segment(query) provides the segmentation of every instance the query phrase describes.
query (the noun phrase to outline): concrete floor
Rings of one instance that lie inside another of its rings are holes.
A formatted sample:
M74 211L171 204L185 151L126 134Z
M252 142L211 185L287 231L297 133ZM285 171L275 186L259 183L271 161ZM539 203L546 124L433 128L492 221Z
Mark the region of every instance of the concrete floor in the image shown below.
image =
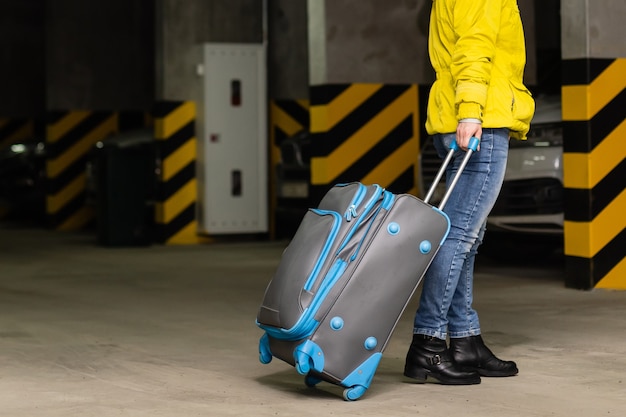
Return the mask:
M626 292L594 291L586 292L564 289L560 262L506 266L481 261L476 276L476 306L481 314L484 337L501 358L517 360L520 375L503 379L484 378L481 385L459 387L410 383L401 374L410 336L414 301L397 328L369 391L357 402L344 402L341 388L325 383L308 389L293 368L277 360L265 366L258 362L257 342L261 334L253 322L266 285L276 267L285 242L234 242L197 246L126 248L99 248L91 234L74 234L0 226L0 416L153 416L445 416L626 416Z

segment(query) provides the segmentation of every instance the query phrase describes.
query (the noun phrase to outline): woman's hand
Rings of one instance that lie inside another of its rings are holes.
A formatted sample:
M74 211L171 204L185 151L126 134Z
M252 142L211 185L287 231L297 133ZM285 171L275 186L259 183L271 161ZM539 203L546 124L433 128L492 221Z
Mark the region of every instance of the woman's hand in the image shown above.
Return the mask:
M456 137L457 135L456 141L460 149L464 151L468 151L468 146L471 138L474 137L481 139L482 133L482 126L480 123L472 122L468 122L460 121L457 126ZM481 150L479 145L477 150Z

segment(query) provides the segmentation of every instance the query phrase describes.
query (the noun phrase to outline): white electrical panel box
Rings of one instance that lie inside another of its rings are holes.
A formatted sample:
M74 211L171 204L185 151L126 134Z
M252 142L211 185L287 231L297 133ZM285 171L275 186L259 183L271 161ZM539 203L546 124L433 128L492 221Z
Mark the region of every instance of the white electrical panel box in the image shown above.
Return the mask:
M201 165L199 183L199 211L198 215L200 232L208 234L229 234L260 233L268 231L268 161L266 77L266 61L265 46L261 44L210 43L203 45L203 64L197 69L203 80L203 103L199 106L202 110L199 136L199 161Z

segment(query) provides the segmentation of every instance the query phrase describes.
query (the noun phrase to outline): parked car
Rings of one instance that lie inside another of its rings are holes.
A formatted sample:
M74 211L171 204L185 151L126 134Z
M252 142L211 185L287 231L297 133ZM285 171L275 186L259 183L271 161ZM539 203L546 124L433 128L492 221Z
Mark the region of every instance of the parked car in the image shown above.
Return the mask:
M563 233L563 202L564 194L562 165L563 151L563 138L561 108L561 99L559 95L536 96L536 112L526 141L511 140L507 167L501 193L488 219L488 232L484 249L502 255L511 250L510 243L519 247L522 241L528 252L542 252L562 245ZM441 163L430 138L424 142L420 156L420 190L425 193L432 182ZM443 195L443 184L434 195L433 203ZM509 238L514 237L514 242Z
M0 203L8 212L10 217L28 220L33 220L37 222L43 221L45 214L45 198L46 192L45 185L46 177L45 170L46 150L44 141L33 138L10 145L0 151Z

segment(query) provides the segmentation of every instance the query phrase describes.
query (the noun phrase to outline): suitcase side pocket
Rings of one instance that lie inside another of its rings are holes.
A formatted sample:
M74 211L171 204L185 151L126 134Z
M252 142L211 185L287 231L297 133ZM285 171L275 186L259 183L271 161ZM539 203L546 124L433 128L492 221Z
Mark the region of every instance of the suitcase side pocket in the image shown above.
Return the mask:
M321 278L322 268L329 256L341 224L341 217L337 212L314 209L310 209L304 217L302 222L292 241L285 250L278 268L266 291L257 319L258 325L269 333L281 335L280 338L289 339L302 332L301 328L310 326L305 322L310 315L309 305L313 303L315 296L310 290L314 287L316 282Z

